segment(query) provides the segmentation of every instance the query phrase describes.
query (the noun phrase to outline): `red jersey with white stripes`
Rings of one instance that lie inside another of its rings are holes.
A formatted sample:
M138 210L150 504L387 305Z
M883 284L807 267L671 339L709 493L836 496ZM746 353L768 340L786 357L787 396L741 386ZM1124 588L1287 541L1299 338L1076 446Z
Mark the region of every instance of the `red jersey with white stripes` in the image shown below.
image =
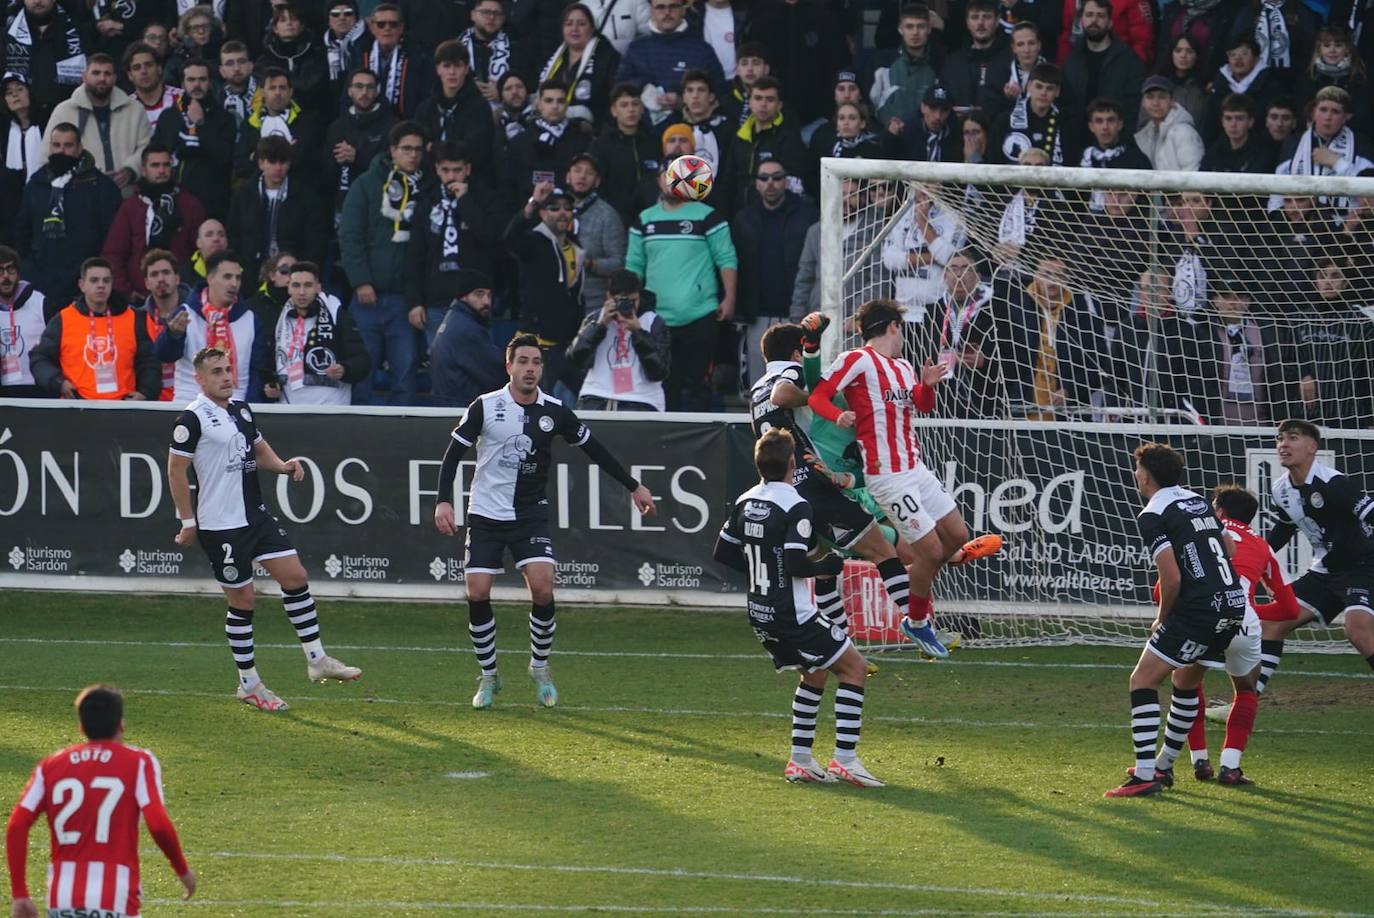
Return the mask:
M1235 544L1235 553L1231 560L1233 568L1247 591L1247 597L1259 616L1267 620L1286 620L1297 617L1299 611L1295 594L1285 579L1280 562L1267 542L1246 525L1235 520L1223 518L1221 522ZM1255 606L1254 599L1257 588L1262 581L1275 601Z
M42 814L48 818L51 840L51 859L48 874L48 909L84 910L94 915L139 916L141 896L138 845L141 816L179 876L189 870L164 805L160 764L151 752L111 740L81 743L59 751L38 763L12 815L7 832L7 852L11 873L12 897L27 898L23 862L30 826Z
M855 417L855 432L864 460L866 475L899 473L916 469L922 460L914 429L915 414L934 410L935 391L924 384L911 364L906 359L886 357L871 347L866 346L845 353L834 362L813 392L810 402L813 410L832 420L840 414L831 401L836 392L842 393Z

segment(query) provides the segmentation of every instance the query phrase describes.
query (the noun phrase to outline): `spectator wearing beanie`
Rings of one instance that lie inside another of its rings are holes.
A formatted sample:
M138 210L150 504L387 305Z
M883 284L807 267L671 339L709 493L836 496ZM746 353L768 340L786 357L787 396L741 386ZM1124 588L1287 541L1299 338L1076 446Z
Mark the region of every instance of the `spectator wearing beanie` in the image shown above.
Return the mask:
M462 270L453 287L455 293L430 347L430 371L432 382L432 399L436 407L464 408L480 395L498 388L507 380L503 350L492 339L490 325L492 282L487 275L478 271Z

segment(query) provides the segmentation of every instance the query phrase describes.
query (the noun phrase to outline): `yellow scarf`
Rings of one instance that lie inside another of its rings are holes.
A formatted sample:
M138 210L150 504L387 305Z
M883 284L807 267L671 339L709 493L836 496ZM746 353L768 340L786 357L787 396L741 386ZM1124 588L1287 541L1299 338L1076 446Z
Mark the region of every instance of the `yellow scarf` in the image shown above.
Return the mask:
M1035 302L1040 323L1039 351L1035 356L1033 375L1034 400L1037 405L1048 406L1053 404L1052 394L1062 392L1063 387L1059 375L1057 362L1056 335L1065 310L1071 301L1071 295L1064 287L1060 288L1058 297L1052 300L1038 280L1032 282L1027 289ZM1036 419L1045 420L1050 419L1051 415L1043 415Z
M751 144L755 142L755 132L759 129L755 116L751 114L737 132L739 138ZM765 125L765 129L777 129L783 122L783 116L781 112Z

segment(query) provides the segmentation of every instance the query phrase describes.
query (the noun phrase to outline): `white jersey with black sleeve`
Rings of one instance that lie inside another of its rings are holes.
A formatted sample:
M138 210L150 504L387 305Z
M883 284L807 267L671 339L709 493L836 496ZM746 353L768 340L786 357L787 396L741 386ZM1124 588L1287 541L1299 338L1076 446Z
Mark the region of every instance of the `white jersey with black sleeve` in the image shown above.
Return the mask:
M818 614L805 578L792 576L786 569L787 550L809 551L814 543L810 506L791 484L777 481L761 483L740 495L720 535L722 541L738 546L746 561L749 586L747 604L752 626L769 631L787 631L808 622Z
M546 491L554 438L559 437L582 450L630 492L639 485L568 407L540 390L533 404L523 405L516 401L507 386L475 398L460 424L452 431L453 448L446 454L441 474L439 501L452 501L452 482L446 470L452 464L456 472L456 454L476 447L477 464L468 507L469 514L497 521L546 520L549 504Z
M198 528L207 531L238 529L269 516L262 499L255 456L255 445L262 440L249 405L244 401L231 400L223 408L202 394L190 403L178 416L169 447L170 453L190 459L196 474L196 516Z

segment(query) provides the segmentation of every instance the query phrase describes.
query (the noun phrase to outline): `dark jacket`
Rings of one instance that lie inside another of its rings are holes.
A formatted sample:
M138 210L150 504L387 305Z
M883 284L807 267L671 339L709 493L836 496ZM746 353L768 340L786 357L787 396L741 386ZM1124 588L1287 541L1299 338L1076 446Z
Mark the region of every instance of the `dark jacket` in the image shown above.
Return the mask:
M672 33L655 32L637 38L627 47L616 75L616 82L627 82L641 87L649 83L675 92L680 86L683 75L689 70L700 69L707 73L718 96L724 95L725 81L720 62L709 44L690 34L685 26Z
M646 180L656 180L661 168L661 144L642 126L638 134L626 135L611 123L591 146L590 151L597 160L601 179L599 194L615 208L627 225L633 221L638 212L639 190Z
M30 365L36 386L53 395L60 395L63 382L67 379L61 364L61 348L63 333L61 308L48 323L38 344L30 350ZM136 390L150 401L158 400L162 387L162 366L154 352L153 344L148 337L147 323L137 315L134 327L136 346L133 365ZM118 316L132 307L120 301L112 300L106 309L111 316ZM80 314L89 316L90 312L83 297L78 296L71 303Z
M534 184L533 177L536 172L551 174L554 184L561 184L574 157L588 150L591 144L591 125L582 121L567 122L563 134L550 144L541 142L544 131L535 123L508 144L506 160L509 186L515 199L523 202L528 197Z
M413 117L428 94L434 81L434 66L428 54L419 46L413 46L404 39L399 47L398 64L402 71L394 98L388 95L388 79L381 82L381 96L389 102L401 119ZM381 75L375 40L366 32L352 47L352 67L366 67Z
M430 371L432 383L432 400L437 407L465 408L480 395L498 388L507 378L503 351L492 339L489 323L462 301L455 301L440 325L430 346Z
M961 48L948 55L941 69L941 82L946 86L954 106L973 106L989 116L995 116L1011 105L1002 91L1010 79L1010 53L1005 44L1000 42L987 49Z
M1103 376L1109 374L1110 355L1107 350L1106 325L1101 310L1087 293L1076 292L1061 314L1054 341L1059 380L1068 402L1073 405L1090 405L1092 392L1103 388ZM1035 366L1040 353L1042 326L1039 308L1019 275L1002 275L994 284L994 311L1005 316L1002 337L1011 347L1002 362L1009 400L1013 405L1018 403L1033 404ZM1018 282L1009 282L1011 277L1016 277Z
M0 73L13 73L23 76L29 85L31 97L31 118L43 125L56 105L67 98L82 81L82 68L78 60L74 66L64 67L64 75L58 76L58 63L95 51L93 30L86 29L83 23L72 20L66 7L59 3L54 6L50 26L41 37L30 24L31 45L24 46L11 35L10 19L5 20L6 31L0 43ZM5 9L16 17L23 16L28 23L27 13L21 3L6 3Z
M320 118L293 101L287 117L292 136L293 170L305 181L318 188L322 185L321 176L312 173L320 155L325 128ZM260 105L246 117L241 127L235 153L234 173L239 179L253 179L258 175L256 148L261 136L262 115ZM295 168L304 165L303 169Z
M339 116L328 128L321 152L321 158L324 180L333 191L332 200L335 213L339 212L349 189L370 167L376 157L388 153L388 133L397 120L389 104L382 100L372 112L357 114L352 112L351 106L345 108ZM355 159L350 163L341 165L334 158L334 147L341 142L346 142L355 148Z
M393 166L388 156L379 154L372 162L371 168L354 183L345 199L339 220L338 239L343 265L350 284L355 288L369 283L380 293L403 293L406 289L405 267L407 247L404 240L395 242L396 221L383 215L381 211L385 187ZM412 206L410 232L412 236L423 228L417 224L422 216L418 206L432 185L433 179L423 172Z
M1115 100L1122 108L1123 123L1128 131L1138 122L1142 83L1145 77L1144 65L1131 48L1118 38L1114 37L1106 50L1099 78L1097 96ZM1074 126L1081 120L1088 104L1093 100L1086 97L1089 75L1084 40L1079 39L1063 65L1063 94L1058 104Z
M1260 125L1239 150L1232 149L1229 139L1223 135L1208 147L1203 158L1200 169L1205 172L1272 174L1277 163L1277 152L1273 143L1267 140L1267 132Z
M596 41L589 64L569 69L565 55L556 61L552 53L544 63L540 81L551 77L570 84L568 94L569 118L588 120L597 128L614 123L609 116L610 93L615 84L621 58L611 42L603 38Z
M753 5L753 18L747 34L748 40L762 42L768 50L771 74L780 80L788 95L789 114L797 125L806 124L828 113L833 95L835 71L851 66L851 54L845 38L855 33L845 13L841 12L837 3L791 3L780 0L768 0Z
M438 44L461 33L469 24L469 9L472 4L465 0L399 0L398 4L403 13L408 39L416 44L417 48L431 55Z
M336 362L345 368L341 382L353 385L367 378L372 369L372 360L348 308L340 306L336 311L333 347ZM289 308L294 315L294 306L284 302L277 310L271 321L264 321L259 313L258 330L262 333L255 339L253 366L260 368L264 384L274 381L284 387L288 381L278 373L277 354L279 348L285 350L290 342L277 341L277 329L283 312ZM307 317L317 316L324 305L318 295L316 299L307 309Z
M495 193L476 183L469 183L467 194L457 201L453 222L458 237L456 258L444 258L444 218L441 203L448 192L436 182L418 201L412 222L410 239L405 248L405 290L409 305L445 306L455 298L460 269L476 270L490 277L496 276L495 264L508 208Z
M923 161L932 161L929 152L930 133L922 117L918 114L914 121L906 122L901 135L894 135L885 129L877 135L877 139L889 158ZM961 131L957 120L952 115L947 122L943 134L937 144L940 162L963 162L963 144ZM989 138L989 157L993 156L996 137Z
M25 186L14 228L14 247L21 257L24 277L41 290L49 302L65 304L72 301L77 293L76 282L82 260L100 254L107 233L122 202L118 186L95 167L89 152L84 152L77 170L67 185L63 199L64 235L56 238L44 232L44 224L52 208L52 167L48 164L34 174Z
M431 142L460 142L466 147L474 169L483 177L490 176L495 139L495 127L490 106L477 89L473 80L469 76L453 100L445 99L436 79L429 97L419 105L414 118L424 126Z
M208 216L223 221L228 214L237 126L233 115L223 109L212 93L203 100L204 118L192 134L183 112L190 99L184 95L170 108L162 112L153 133L153 141L171 150L176 164L175 179L181 187L195 196L203 206Z
M280 250L289 251L301 258L322 264L328 242L327 221L330 212L311 185L292 176L288 180L288 194L277 215L277 242ZM234 193L226 229L231 246L241 258L244 278L256 278L262 261L268 257L268 210L256 180L242 182Z
M148 206L137 192L122 202L104 242L101 255L111 262L114 289L127 298L132 294L145 294L143 287L142 259L148 250L146 223ZM166 241L163 247L171 251L179 263L187 260L195 249L195 238L200 225L208 218L200 202L183 188L175 192L175 208L179 224Z
M783 164L789 176L800 181L809 174L809 154L796 128L783 117L772 125L759 129L751 115L736 133L732 143L731 158L734 210L741 208L755 198L753 176L761 162L775 161Z
M554 235L541 222L538 211L528 218L522 211L516 213L506 228L503 240L518 262L521 311L520 327L553 342L568 342L574 337L584 313L581 292L584 269L581 248L577 248L577 279L570 288L566 283L566 264Z
M737 213L731 226L738 260L737 315L742 322L761 317L785 317L789 314L793 281L796 276L808 229L819 219L819 212L809 200L789 192L776 210L769 211L757 197ZM770 292L777 295L771 308L762 302Z
M630 342L647 379L654 382L661 382L667 379L671 363L671 337L667 324L660 320L654 322L648 331L641 329L630 332ZM600 322L600 311L586 315L575 339L567 351L568 362L576 369L586 372L592 368L598 347L606 337L609 328ZM640 315L646 311L641 303Z
M290 76L294 97L307 111L328 112L334 109L336 101L333 97L327 52L321 39L308 30L288 43L271 32L265 37L261 55L257 58L254 70L260 82L268 67L276 67L286 71Z

